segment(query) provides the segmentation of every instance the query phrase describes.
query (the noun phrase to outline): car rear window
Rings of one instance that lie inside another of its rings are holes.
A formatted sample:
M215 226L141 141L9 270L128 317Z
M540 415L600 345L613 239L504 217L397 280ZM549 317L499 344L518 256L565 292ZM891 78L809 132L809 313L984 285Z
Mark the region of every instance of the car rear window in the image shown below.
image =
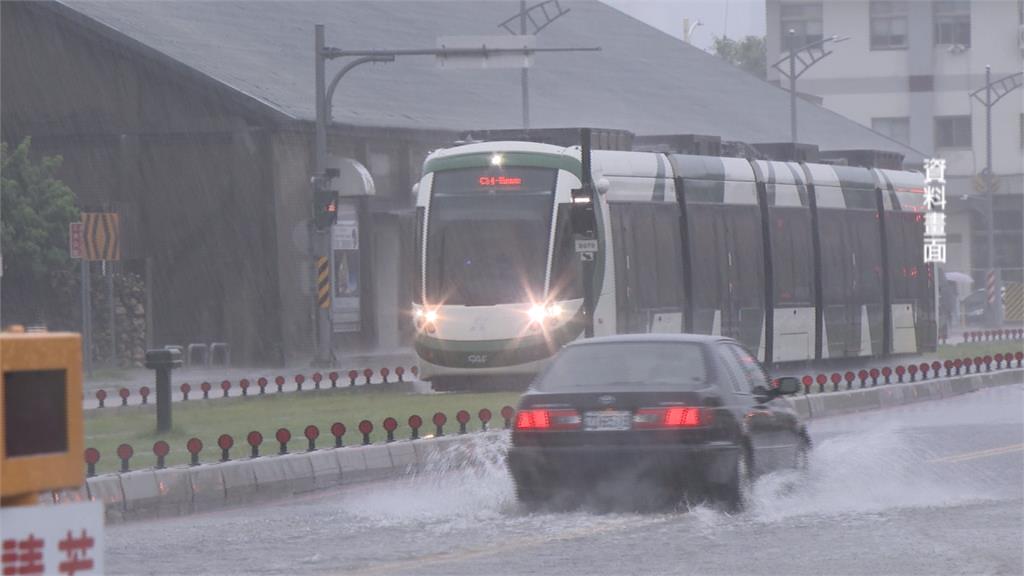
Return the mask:
M707 386L707 365L701 344L668 342L637 342L633 343L614 343L572 346L564 349L534 384L535 389L546 391L577 391L607 389L627 389L631 387L642 389L697 390Z

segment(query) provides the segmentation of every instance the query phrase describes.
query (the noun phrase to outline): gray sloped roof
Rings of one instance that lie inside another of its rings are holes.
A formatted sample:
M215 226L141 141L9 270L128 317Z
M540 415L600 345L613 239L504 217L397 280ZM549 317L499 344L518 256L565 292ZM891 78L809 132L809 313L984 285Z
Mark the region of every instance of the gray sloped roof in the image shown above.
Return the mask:
M518 1L329 1L307 2L244 1L164 2L60 0L64 6L149 47L292 118L307 120L314 118L313 26L325 23L328 45L348 49L434 48L438 36L505 34L496 25L519 11ZM755 143L789 140L789 94L600 2L562 0L571 11L538 36L538 47L601 45L602 52L538 54L530 71L531 124L536 127L594 126L626 129L638 134L698 133ZM350 125L459 130L521 126L520 75L517 69L441 69L428 57L404 57L393 63L365 65L346 75L334 97L334 121ZM824 108L799 100L800 141L831 149L871 148L898 152L915 161L922 154ZM328 77L342 65L337 61L328 64Z

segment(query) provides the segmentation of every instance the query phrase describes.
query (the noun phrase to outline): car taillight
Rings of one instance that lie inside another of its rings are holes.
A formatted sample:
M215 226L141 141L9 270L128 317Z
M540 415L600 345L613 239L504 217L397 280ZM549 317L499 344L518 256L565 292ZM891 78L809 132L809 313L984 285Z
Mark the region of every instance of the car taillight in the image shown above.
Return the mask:
M517 412L515 426L516 430L566 430L579 428L582 421L580 415L576 410L566 409L553 410L543 409L527 409Z
M687 428L704 426L710 422L710 411L697 407L666 407L662 408L645 408L637 410L633 419L635 428Z

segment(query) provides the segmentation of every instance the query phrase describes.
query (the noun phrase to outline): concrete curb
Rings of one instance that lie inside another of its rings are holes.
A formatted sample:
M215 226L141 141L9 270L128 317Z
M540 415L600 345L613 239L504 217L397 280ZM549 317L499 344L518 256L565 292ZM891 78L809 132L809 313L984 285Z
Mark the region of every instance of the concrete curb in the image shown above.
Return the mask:
M55 501L85 498L104 501L108 523L156 517L174 516L238 505L257 500L281 499L292 495L349 484L404 477L422 472L443 473L474 463L480 445L500 441L507 431L493 430L479 433L397 441L387 444L321 449L315 451L158 470L150 469L88 478L86 490L60 492L53 495ZM795 397L791 400L796 411L805 418L816 419L952 397L995 386L1024 383L1024 369L1007 369L996 372L941 378L913 383L895 384L828 394Z

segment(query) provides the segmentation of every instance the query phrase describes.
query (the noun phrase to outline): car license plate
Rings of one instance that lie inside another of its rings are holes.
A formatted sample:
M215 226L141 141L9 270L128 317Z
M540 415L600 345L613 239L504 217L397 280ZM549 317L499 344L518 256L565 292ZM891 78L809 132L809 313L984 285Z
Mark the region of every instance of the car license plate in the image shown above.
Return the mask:
M587 412L584 416L584 430L627 430L631 428L632 418L632 414L627 411L604 411L600 412Z

